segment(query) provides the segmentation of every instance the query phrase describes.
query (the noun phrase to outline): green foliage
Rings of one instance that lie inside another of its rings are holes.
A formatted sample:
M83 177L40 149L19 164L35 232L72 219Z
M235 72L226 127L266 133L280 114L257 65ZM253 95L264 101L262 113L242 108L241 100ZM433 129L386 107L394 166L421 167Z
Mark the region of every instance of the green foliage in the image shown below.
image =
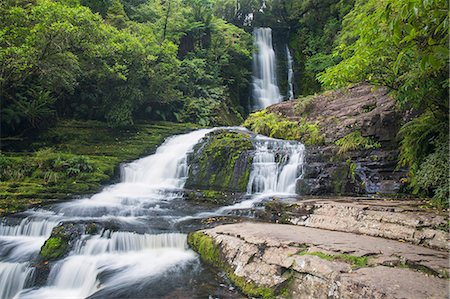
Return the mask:
M197 121L205 125L238 123L248 97L249 72L251 60L251 35L245 31L213 16L213 1L136 1L126 0L62 1L40 0L30 2L6 0L0 4L0 93L2 99L1 126L3 136L20 136L53 124L58 117L107 121L111 127L124 127L132 125L140 118L170 120ZM191 117L198 112L199 117Z
M370 138L362 136L360 131L354 131L337 140L335 143L339 148L338 154L344 154L349 151L355 150L366 149L374 149L382 147L379 142L375 141Z
M324 137L321 133L318 123L309 123L304 119L299 122L291 121L280 115L274 113L270 113L266 110L263 110L250 114L243 124L243 126L259 134L265 135L270 137L289 140L299 140L308 145L314 145L323 144L324 140Z
M414 0L408 1L392 0L372 1L357 1L355 7L345 18L343 28L335 54L343 59L335 66L328 69L318 77L326 86L337 87L345 86L350 83L365 81L378 85L384 85L394 89L397 101L404 106L422 108L436 105L440 109L448 109L448 101L441 101L446 97L448 84L447 79L448 56L448 2L442 0L424 1Z
M432 153L426 156L423 161L419 166L417 173L415 175L416 179L415 186L418 190L424 190L427 195L432 195L434 205L440 208L447 208L449 204L448 200L450 197L449 190L450 186L449 183L449 149L447 139L442 139L435 142L436 150Z
M439 207L444 208L448 206L449 190L448 146L448 133L447 128L442 126L445 121L445 116L430 112L425 112L402 127L399 133L402 139L401 143L400 160L399 165L405 166L409 166L411 179L410 183L413 193L429 196L433 196L433 202Z

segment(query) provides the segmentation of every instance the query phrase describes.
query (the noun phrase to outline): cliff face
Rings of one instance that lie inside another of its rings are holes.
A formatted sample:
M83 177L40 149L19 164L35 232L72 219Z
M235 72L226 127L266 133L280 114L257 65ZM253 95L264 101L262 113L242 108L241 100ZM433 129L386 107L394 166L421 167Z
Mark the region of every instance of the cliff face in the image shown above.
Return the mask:
M371 85L360 84L348 89L324 93L319 95L281 103L269 107L268 111L280 114L292 121L298 121L302 119L318 125L325 138L325 145L307 147L305 159L304 178L298 182L297 190L299 194L308 195L339 194L395 194L401 192L403 178L407 177L407 169L396 169L398 158L398 145L396 137L404 116L396 111L393 99L389 97L385 88L376 89ZM376 143L376 148L366 148L362 147L344 152L334 143L356 133L364 139Z
M308 122L314 122L318 121L322 132L325 136L327 143L332 143L350 133L357 130L365 137L371 137L379 141L384 148L395 148L397 144L396 141L396 136L400 127L403 115L396 111L394 101L388 94L386 88L378 88L365 84L359 84L347 89L324 93L316 96L312 96L291 101L286 101L269 107L268 111L279 113L291 120L298 120L305 117Z

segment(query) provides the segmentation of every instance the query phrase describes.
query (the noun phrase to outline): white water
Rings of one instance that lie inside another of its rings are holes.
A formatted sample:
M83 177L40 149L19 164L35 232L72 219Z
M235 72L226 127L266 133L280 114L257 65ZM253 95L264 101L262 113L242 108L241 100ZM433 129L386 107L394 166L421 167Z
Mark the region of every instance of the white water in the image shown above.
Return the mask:
M52 206L52 211L41 210L27 212L31 215L14 224L0 223L0 298L84 298L100 292L132 292L144 289L144 285L154 278L179 273L184 274L198 264L198 258L186 245L186 234L171 232L175 221L186 219L185 215L196 215L189 211L192 207L183 204L180 193L185 183L188 173L187 156L198 142L211 130L204 129L170 138L158 148L155 154L123 166L122 171L121 182L106 188L101 192L90 197ZM303 145L297 142L289 142L263 137L255 137L256 151L252 167L246 200L197 217L222 214L235 210L250 208L255 204L272 194L294 195L296 180L302 175ZM70 253L63 259L52 265L46 286L38 288L32 287L33 269L30 264L36 257L45 240L49 237L53 228L60 222L71 222L88 221L112 226L114 229L104 229L97 235L82 235L75 243Z
M152 235L148 234L138 234L130 232L112 232L107 231L101 236L83 236L68 257L54 266L49 276L47 287L35 290L27 290L21 294L19 298L84 298L104 288L112 289L146 282L145 280L162 273L170 268L177 267L181 268L187 263L196 260L195 254L187 248L186 235L177 233ZM106 274L107 278L103 279L98 278Z
M249 180L247 187L247 199L232 205L222 207L212 212L205 212L199 213L193 216L187 216L180 219L178 221L200 218L204 218L227 214L232 211L238 210L251 209L258 203L266 199L276 196L296 196L296 182L302 178L305 149L304 145L295 141L288 141L275 139L262 136L257 136L254 141L256 150L253 158Z
M32 268L27 267L27 263L10 263L0 262L0 298L11 298L20 291L21 291L32 274L33 270Z
M82 236L68 256L52 266L46 287L35 289L23 289L32 272L29 262L35 258L44 242L50 235L52 230L61 220L67 222L85 220L120 224L126 226L140 227L145 226L144 220L150 214L164 214L167 210L159 206L179 197L178 191L184 186L188 172L187 155L199 141L203 137L213 129L203 129L170 138L159 147L155 154L123 166L121 177L122 182L108 187L94 196L54 206L58 212L42 211L30 212L31 216L23 219L16 225L0 223L0 298L84 298L104 288L114 289L145 282L146 278L163 273L169 269L179 267L196 260L196 255L187 248L186 235L177 233L167 234L141 234L124 231L114 232L106 231L100 236Z
M265 138L260 138L256 143L256 152L253 161L252 168L247 189L247 194L270 194L274 193L289 194L295 194L295 186L297 181L301 176L304 157L304 148L303 144L296 142L289 142L280 140Z
M122 181L128 183L144 183L147 187L158 188L169 188L178 189L183 187L186 180L188 172L187 159L187 155L203 136L204 137L212 129L203 129L192 132L188 134L180 135L170 139L158 148L155 154L128 164L124 167L123 172Z
M255 28L253 32L255 47L257 48L257 52L253 54L253 96L255 103L255 107L253 108L260 109L265 108L273 104L281 102L282 98L277 84L276 61L275 53L272 44L272 32L271 28Z
M30 267L30 262L50 235L52 229L59 221L55 219L42 219L38 218L26 218L16 225L11 225L4 223L0 223L0 298L12 298L25 287L27 283L33 276L34 268Z
M294 99L293 80L293 74L294 76L293 67L293 59L289 48L287 44L286 47L287 64L288 72L288 89L287 96L288 100L292 100Z

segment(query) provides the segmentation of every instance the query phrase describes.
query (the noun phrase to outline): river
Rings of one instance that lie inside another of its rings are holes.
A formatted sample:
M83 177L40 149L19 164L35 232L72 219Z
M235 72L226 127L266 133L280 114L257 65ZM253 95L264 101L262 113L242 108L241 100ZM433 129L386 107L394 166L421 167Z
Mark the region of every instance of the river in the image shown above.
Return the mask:
M201 129L185 134L174 136L166 140L154 154L124 165L121 170L121 182L104 188L101 192L92 196L52 205L5 217L0 225L0 298L201 298L239 298L239 294L222 273L213 270L202 264L197 254L187 247L187 232L202 228L202 219L220 215L239 215L239 211L253 209L258 203L274 196L295 196L295 183L302 175L304 146L299 142L277 140L261 136L252 137L255 148L252 167L246 194L237 202L229 206L217 207L185 201L183 197L183 188L189 172L188 155L202 138L214 129ZM55 226L62 225L94 225L100 229L94 233L83 232L71 245L70 251L65 258L43 266L38 253Z

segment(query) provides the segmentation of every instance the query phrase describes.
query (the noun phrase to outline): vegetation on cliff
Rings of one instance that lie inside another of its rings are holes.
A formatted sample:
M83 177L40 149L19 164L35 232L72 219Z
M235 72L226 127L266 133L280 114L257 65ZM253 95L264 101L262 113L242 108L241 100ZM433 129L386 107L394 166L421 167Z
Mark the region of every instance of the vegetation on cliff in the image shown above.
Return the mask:
M411 186L415 194L432 195L436 203L448 207L449 188L448 165L448 130L449 119L448 110L448 74L449 52L448 30L449 26L448 1L441 0L425 1L415 1L384 0L380 1L356 1L354 8L344 19L343 26L334 55L341 61L318 76L320 80L325 86L333 88L364 81L377 85L388 86L401 109L411 111L418 116L405 124L400 131L401 143L400 165L410 166ZM445 177L437 180L428 174L434 171L443 173ZM430 160L443 162L432 166Z
M321 133L317 123L310 123L305 120L298 121L300 122L291 121L279 114L272 113L265 110L263 110L250 114L243 124L243 126L259 134L265 135L270 137L289 140L298 140L308 145L318 145L324 143L324 138Z
M14 145L15 148L22 147L28 150L33 149L37 151L5 152L0 155L0 214L21 210L31 205L35 205L67 198L76 194L83 194L98 191L103 183L111 180L117 173L117 166L122 162L131 160L154 151L158 145L162 143L165 138L171 135L184 132L195 127L194 125L169 123L139 124L133 129L111 129L106 124L93 121L84 122L78 121L63 121L53 128L22 145Z

